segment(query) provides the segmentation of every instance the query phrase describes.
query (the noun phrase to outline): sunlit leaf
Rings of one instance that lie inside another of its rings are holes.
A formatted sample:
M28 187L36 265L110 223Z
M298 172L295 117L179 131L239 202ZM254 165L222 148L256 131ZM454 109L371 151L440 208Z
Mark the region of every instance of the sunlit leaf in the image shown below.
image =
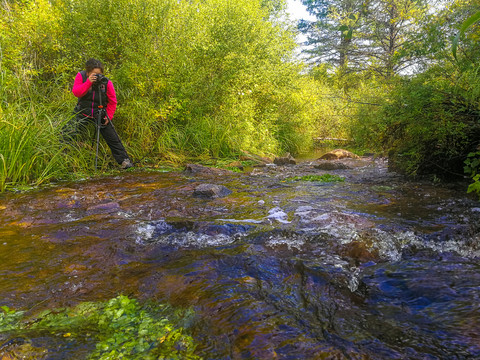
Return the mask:
M455 38L454 39L452 45L452 52L455 59L457 59L457 49L459 42L460 39L463 35L467 29L480 19L480 11L479 11L466 20L464 22L461 27L459 32Z

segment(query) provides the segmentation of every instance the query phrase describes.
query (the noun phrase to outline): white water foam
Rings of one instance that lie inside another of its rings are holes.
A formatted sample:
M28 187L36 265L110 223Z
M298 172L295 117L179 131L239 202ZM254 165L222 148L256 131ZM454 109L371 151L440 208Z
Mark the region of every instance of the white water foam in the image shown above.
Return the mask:
M231 235L223 234L204 234L193 231L189 231L175 230L175 228L163 220L159 221L139 224L136 229L135 234L135 242L140 245L144 245L148 243L153 243L177 246L189 248L192 247L197 248L227 245L248 234L242 232Z
M185 233L180 233L170 234L166 236L161 236L155 239L155 242L160 244L171 245L177 246L185 248L202 248L209 247L222 246L230 244L236 241L239 234L231 236L223 234L210 235L204 234L199 234L195 232L187 232Z
M268 240L267 240L265 244L270 247L274 248L278 246L285 245L287 246L289 250L296 249L301 250L302 248L305 244L305 239L300 236L295 236L295 234L291 234L288 238L283 236L270 236Z
M134 241L138 244L143 245L151 240L154 234L155 230L155 226L149 223L147 224L141 224L137 227L135 232L136 236L136 241Z
M269 215L265 218L267 219L279 222L285 224L291 223L291 221L288 221L288 215L284 210L279 207L277 207L270 209L268 213Z

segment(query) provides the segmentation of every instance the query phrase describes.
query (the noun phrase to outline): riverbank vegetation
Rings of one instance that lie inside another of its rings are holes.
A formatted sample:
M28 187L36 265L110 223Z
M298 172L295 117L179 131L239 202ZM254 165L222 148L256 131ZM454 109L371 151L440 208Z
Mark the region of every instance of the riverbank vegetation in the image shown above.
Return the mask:
M25 311L17 311L4 306L0 307L0 332L16 336L17 352L15 358L38 359L45 359L49 349L34 346L22 338L36 339L43 344L47 338L58 347L55 351L62 351L86 359L106 360L111 359L170 359L201 359L194 353L196 344L191 336L186 333L185 327L193 322L195 315L192 310L176 309L168 305L155 303L142 305L136 300L122 294L105 302L81 302L76 307L45 310L33 316Z
M1 4L0 35L0 191L21 184L36 184L77 174L93 173L94 146L90 137L76 144L62 143L61 128L71 116L76 100L71 91L74 76L91 56L106 63L106 74L115 84L119 105L114 120L116 128L133 159L152 166L162 163L182 163L188 159L236 158L245 152L265 156L300 153L312 149L315 138L348 138L352 147L388 155L393 168L413 176L433 175L438 178L462 177L464 160L475 161L480 139L480 73L478 65L480 30L477 22L471 21L458 40L455 59L452 53L452 43L462 25L480 10L480 1L450 0L436 3L405 0L377 0L369 2L338 0L302 0L317 20L301 23L299 28L309 39L308 53L300 59L295 41L297 25L285 18L285 3L281 0L209 0L199 1L151 0L115 1L28 0L20 2L5 1ZM102 171L111 167L111 156L106 148L102 146L99 162ZM470 174L475 179L478 167L469 166Z

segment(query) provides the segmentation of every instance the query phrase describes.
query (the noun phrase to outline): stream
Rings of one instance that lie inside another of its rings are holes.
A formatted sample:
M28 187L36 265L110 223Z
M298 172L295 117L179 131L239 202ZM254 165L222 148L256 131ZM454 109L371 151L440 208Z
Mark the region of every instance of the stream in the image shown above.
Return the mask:
M259 167L240 173L204 169L196 172L158 172L137 170L99 179L60 184L28 192L0 194L0 305L18 309L46 309L73 306L84 301L102 301L123 294L139 299L169 303L175 306L193 308L197 318L191 329L192 336L198 342L197 355L207 359L480 359L480 204L476 198L467 194L465 184L438 184L408 180L389 170L385 159L362 158L340 160L349 168L327 171L315 169L314 162L306 160L297 165ZM82 359L83 347L62 344L60 340L31 339L35 345L49 349L47 359ZM201 184L223 185L231 191L229 195L213 198L194 196L195 190ZM345 181L333 182L291 180L295 176L326 173L342 176ZM0 334L0 344L9 341L8 335Z

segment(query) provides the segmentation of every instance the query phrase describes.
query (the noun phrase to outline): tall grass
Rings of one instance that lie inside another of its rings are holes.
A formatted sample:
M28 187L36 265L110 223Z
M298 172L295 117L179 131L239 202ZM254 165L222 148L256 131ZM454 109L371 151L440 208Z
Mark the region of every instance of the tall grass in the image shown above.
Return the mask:
M20 186L36 186L57 179L69 179L76 176L83 176L94 172L94 161L95 151L92 137L87 135L80 141L70 142L65 139L62 133L62 129L70 116L64 113L65 107L60 106L58 111L52 110L51 105L47 106L40 103L36 103L28 105L10 105L7 111L3 110L3 115L0 121L0 192ZM101 171L106 170L111 161L110 151L102 141L99 156L98 166Z
M35 115L30 111L25 111L25 105L9 109L0 120L0 191L4 191L7 187L19 184L38 185L57 176L64 171L62 159L62 148L55 136L55 127L52 121L40 106L33 106Z

